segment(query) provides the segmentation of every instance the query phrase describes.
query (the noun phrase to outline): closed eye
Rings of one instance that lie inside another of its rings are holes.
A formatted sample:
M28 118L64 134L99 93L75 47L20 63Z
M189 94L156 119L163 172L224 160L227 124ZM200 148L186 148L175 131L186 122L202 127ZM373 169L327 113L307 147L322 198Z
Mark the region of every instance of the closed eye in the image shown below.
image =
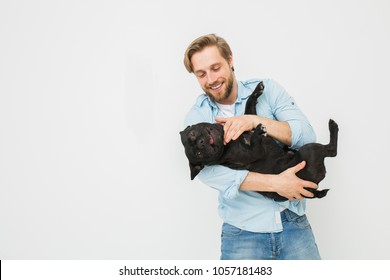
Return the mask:
M194 132L193 130L189 132L188 137L191 142L194 142L195 141L197 136L195 132L195 130Z
M198 71L197 70L196 75L198 78L202 78L205 77L206 73L203 71Z

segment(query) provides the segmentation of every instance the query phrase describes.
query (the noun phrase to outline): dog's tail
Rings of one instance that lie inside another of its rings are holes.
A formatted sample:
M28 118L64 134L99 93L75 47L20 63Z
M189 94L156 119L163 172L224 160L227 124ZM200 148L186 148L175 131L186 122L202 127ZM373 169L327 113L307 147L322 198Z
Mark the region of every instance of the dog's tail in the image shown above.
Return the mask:
M329 122L330 140L329 144L325 146L328 153L327 157L328 156L331 157L335 157L337 154L338 137L338 133L339 129L338 125L334 120L330 119Z

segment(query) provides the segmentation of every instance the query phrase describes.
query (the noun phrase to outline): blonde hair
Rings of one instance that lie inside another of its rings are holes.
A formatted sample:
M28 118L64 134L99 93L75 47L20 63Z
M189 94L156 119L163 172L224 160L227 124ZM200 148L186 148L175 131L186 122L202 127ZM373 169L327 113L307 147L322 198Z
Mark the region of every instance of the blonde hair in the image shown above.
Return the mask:
M197 52L202 51L206 47L213 46L217 47L222 57L229 61L230 57L232 54L230 47L226 41L222 38L214 34L209 34L200 37L194 40L188 47L185 52L184 57L184 63L185 67L189 73L193 73L193 66L191 60L192 56Z

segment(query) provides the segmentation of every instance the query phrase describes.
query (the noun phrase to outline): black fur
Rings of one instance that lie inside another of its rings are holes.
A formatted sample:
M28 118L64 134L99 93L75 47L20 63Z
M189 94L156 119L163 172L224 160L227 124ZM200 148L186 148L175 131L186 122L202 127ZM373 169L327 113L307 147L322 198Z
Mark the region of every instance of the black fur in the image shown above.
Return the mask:
M283 148L272 138L266 135L266 130L261 124L257 126L255 130L249 132L245 132L236 140L224 145L224 132L221 124L201 123L189 126L184 130L180 132L182 142L184 146L186 155L189 161L192 180L207 165L220 164L235 169L242 169L267 174L278 174L289 168L294 166L303 161L306 161L306 166L296 174L299 178L313 182L317 184L325 178L326 171L324 161L325 157L335 157L337 153L338 124L330 118L329 122L330 138L330 142L326 145L315 143L306 144L297 151ZM246 105L245 114L256 114L256 108L257 100L263 92L264 86L261 81L249 98ZM327 195L328 189L320 190L305 188L313 193L315 198L321 198ZM274 192L260 192L265 196L280 201L288 199Z

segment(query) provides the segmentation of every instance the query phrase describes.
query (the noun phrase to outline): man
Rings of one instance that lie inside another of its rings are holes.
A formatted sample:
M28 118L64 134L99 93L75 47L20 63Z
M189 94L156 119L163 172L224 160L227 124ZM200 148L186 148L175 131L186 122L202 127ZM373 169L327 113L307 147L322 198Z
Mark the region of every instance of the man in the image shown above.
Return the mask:
M295 174L305 166L305 161L277 175L255 173L244 170L233 170L220 165L206 166L197 177L204 183L219 191L219 213L223 221L221 245L221 259L321 259L310 225L305 214L305 200L303 196L313 197L304 187L317 188L317 184L299 179ZM260 80L252 80L240 82L235 79L232 51L224 39L214 34L210 34L198 38L191 43L185 52L184 63L187 70L195 75L204 92L198 99L187 115L185 121L185 126L201 122L218 122L224 125L224 142L234 141L245 131L253 130L260 122L266 127L268 134L280 142L296 149L310 142L315 142L315 134L307 119L284 89L274 81L267 79L263 80L265 89L257 104L257 115L243 115L247 99ZM290 200L282 202L276 202L253 191L274 191Z

